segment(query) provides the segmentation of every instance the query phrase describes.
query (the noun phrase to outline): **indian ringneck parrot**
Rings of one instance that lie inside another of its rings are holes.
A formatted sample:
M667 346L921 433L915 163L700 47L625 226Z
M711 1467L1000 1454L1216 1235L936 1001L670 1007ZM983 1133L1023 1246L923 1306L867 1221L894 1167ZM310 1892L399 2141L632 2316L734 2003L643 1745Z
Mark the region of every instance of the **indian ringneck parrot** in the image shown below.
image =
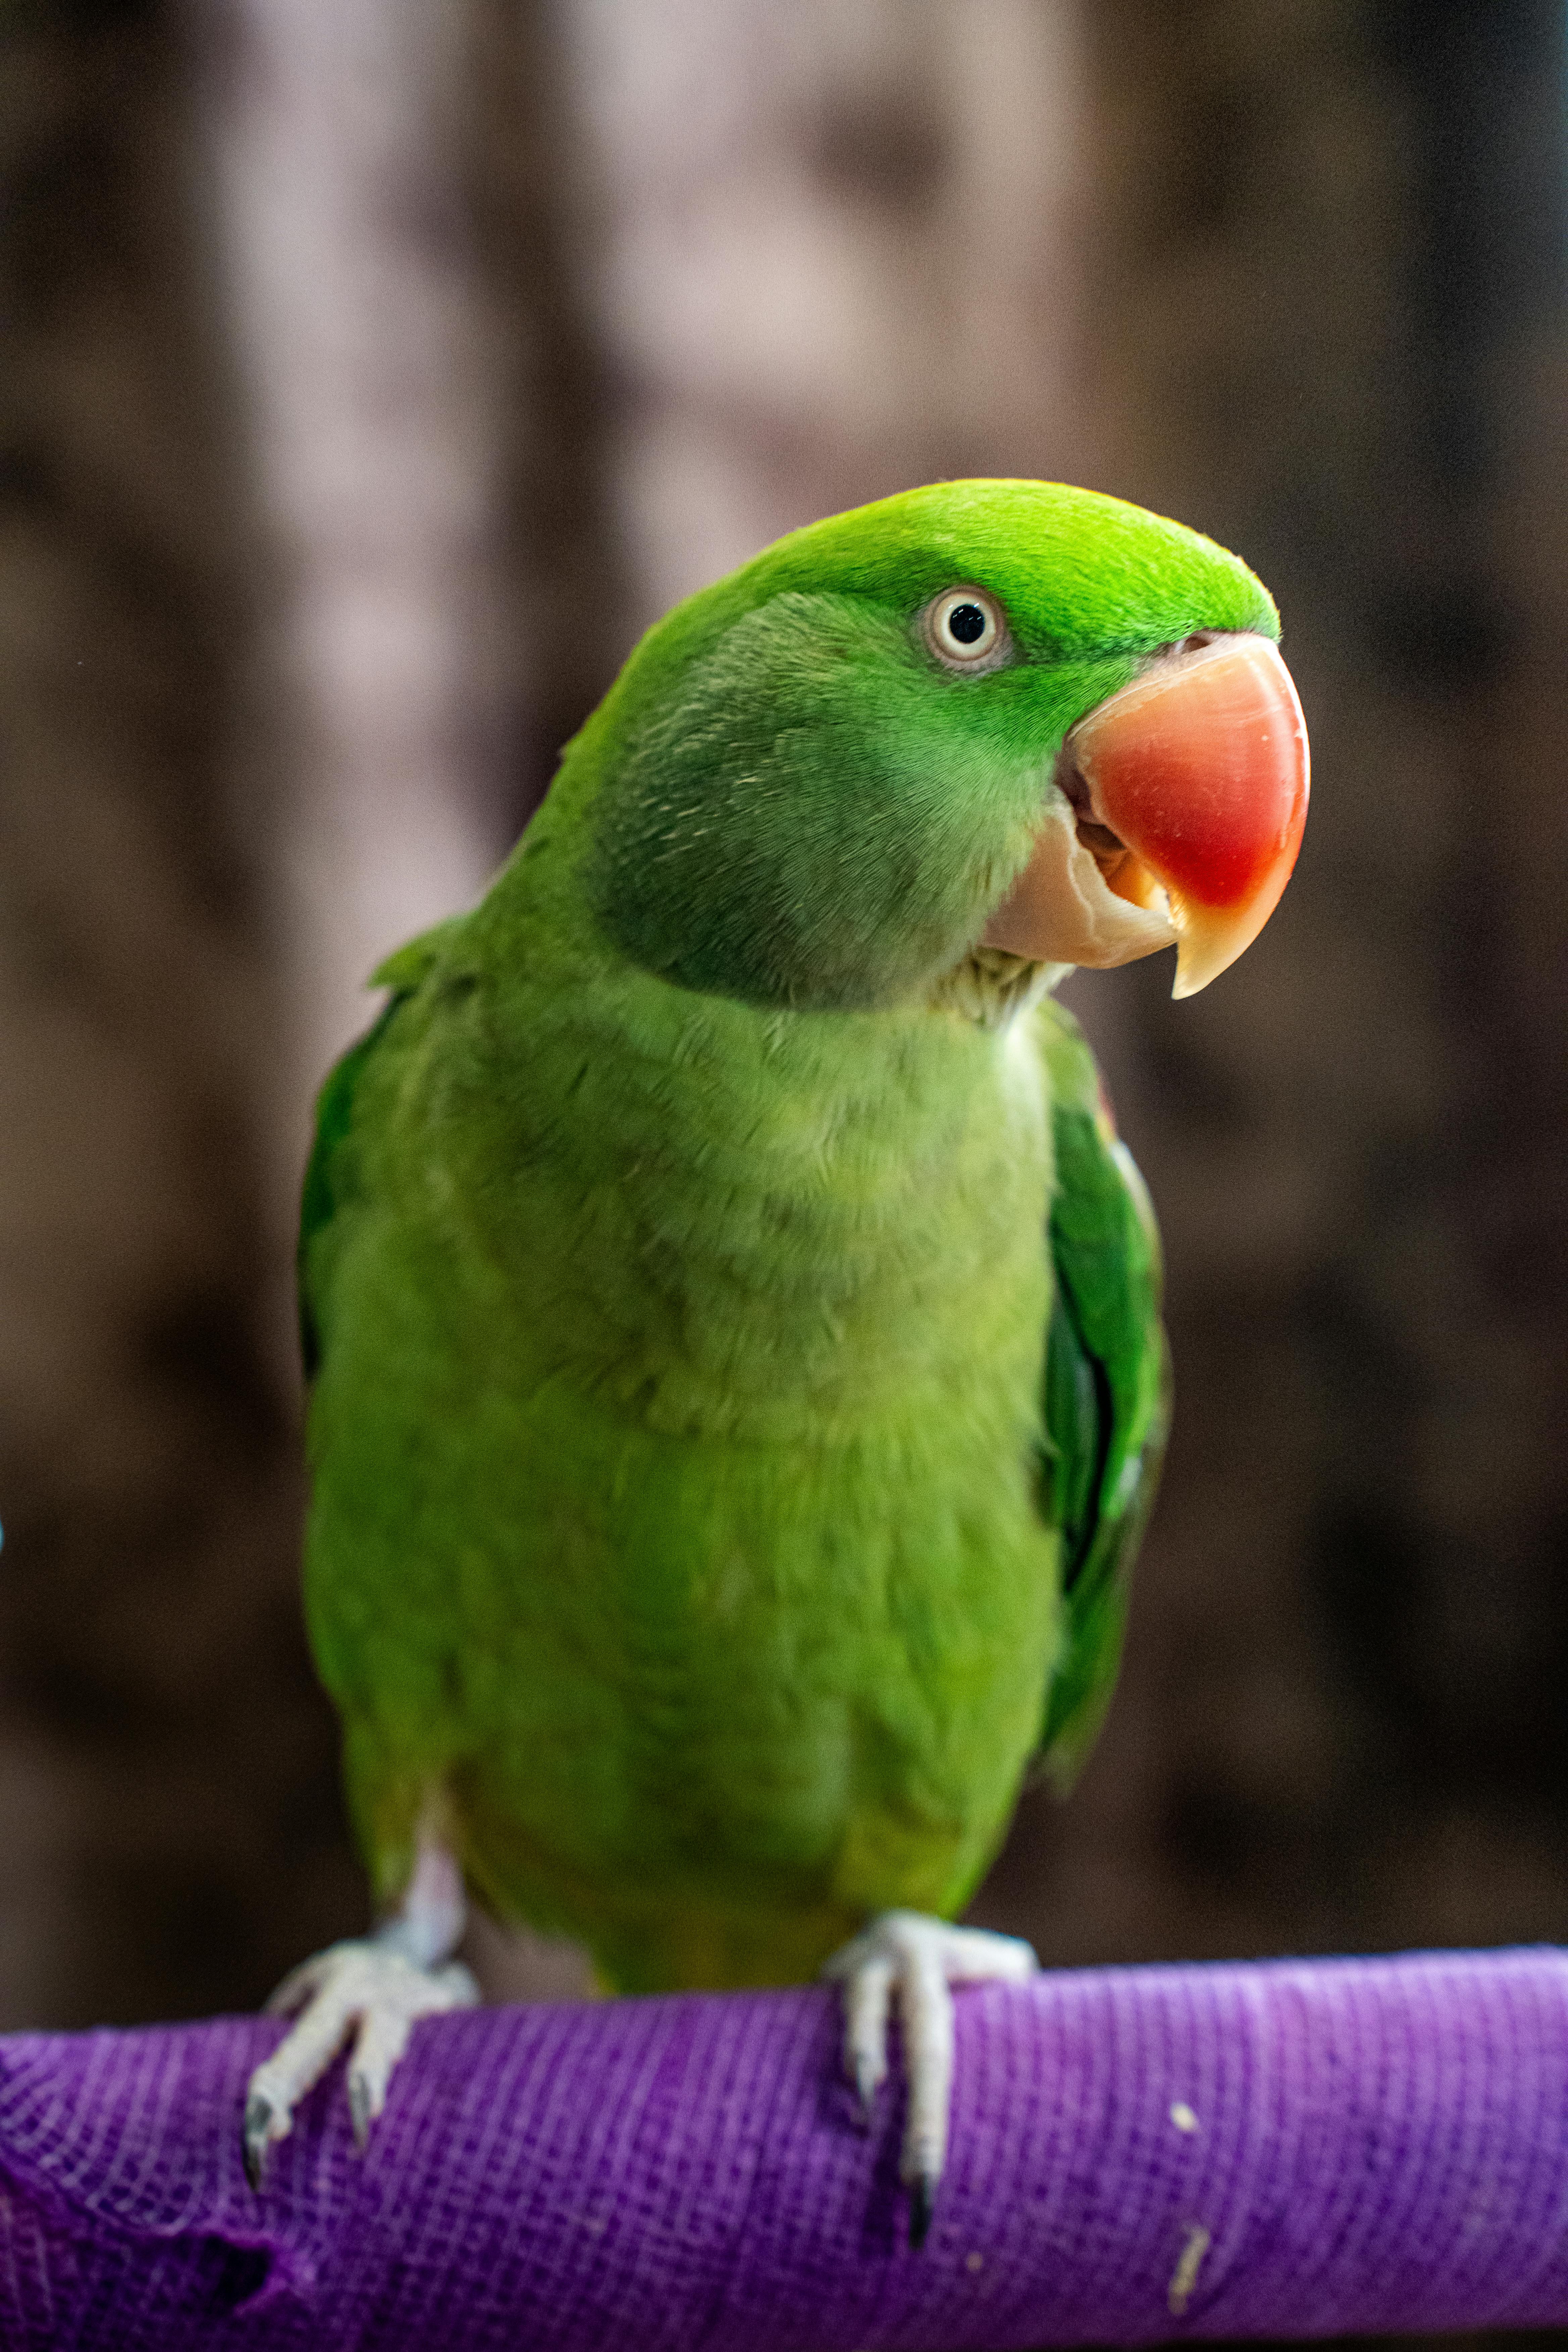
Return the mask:
M917 2242L929 2226L948 2130L952 1982L1033 1970L1026 1944L952 1925L996 1851L1033 1764L1065 1787L1098 1729L1119 1666L1131 1563L1155 1486L1169 1411L1156 1229L1078 1029L1049 992L1071 966L1114 966L1174 944L1177 996L1200 990L1251 943L1285 888L1306 817L1308 748L1269 595L1239 560L1194 532L1104 495L1025 479L929 485L796 530L653 627L571 746L546 801L479 905L407 944L376 973L391 1000L325 1083L304 1194L300 1255L312 1487L303 1573L314 1657L343 1721L345 1788L384 1924L306 1962L273 2000L299 2021L251 2079L244 2131L252 2179L335 2051L352 2038L347 2095L362 2145L416 2018L478 1997L456 1952L468 1890L496 1914L584 1944L605 1987L626 1992L840 1980L848 2070L868 2111L885 2074L889 2011L899 2004L909 2102L901 2166Z

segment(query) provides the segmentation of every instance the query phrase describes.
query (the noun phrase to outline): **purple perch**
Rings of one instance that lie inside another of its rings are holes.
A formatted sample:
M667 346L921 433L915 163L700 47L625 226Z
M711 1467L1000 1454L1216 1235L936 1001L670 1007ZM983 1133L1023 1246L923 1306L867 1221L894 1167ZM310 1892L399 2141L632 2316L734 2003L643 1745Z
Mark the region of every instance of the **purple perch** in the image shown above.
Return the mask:
M0 2042L0 2342L8 2347L349 2347L595 2352L853 2352L853 2347L1000 2347L1568 2324L1568 1958L1555 1950L1048 1974L1029 1989L979 1988L959 1994L957 2086L949 2167L929 2244L912 2254L897 2174L898 2099L887 2093L868 2137L838 2077L837 2000L818 1990L459 2013L420 2025L364 2159L353 2153L340 2068L310 2099L259 2199L241 2169L239 2121L246 2075L282 2029L255 2020Z

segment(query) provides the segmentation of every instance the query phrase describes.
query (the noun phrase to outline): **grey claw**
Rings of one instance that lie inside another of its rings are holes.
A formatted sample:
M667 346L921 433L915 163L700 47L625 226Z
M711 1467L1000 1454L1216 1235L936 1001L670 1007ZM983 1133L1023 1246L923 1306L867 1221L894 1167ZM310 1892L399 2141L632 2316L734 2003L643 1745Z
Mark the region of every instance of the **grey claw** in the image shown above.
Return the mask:
M243 2150L246 2173L252 2190L259 2194L264 2187L274 2112L271 2103L263 2095L252 2094L247 2100L243 2129Z
M868 2130L874 2119L877 2090L878 2086L874 2068L868 2061L856 2067L855 2085L863 2127Z
M912 2250L919 2251L924 2244L932 2222L938 2185L935 2177L921 2173L910 2185L910 2242Z
M357 2150L362 2156L367 2148L372 2119L371 2094L369 2085L363 2074L352 2069L348 2076L347 2090L353 2132Z

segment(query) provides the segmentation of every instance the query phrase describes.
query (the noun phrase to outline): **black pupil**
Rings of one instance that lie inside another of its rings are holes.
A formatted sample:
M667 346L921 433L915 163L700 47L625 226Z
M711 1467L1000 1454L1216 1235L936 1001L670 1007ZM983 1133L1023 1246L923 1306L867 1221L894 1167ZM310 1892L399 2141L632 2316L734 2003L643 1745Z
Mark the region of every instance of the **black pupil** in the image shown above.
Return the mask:
M977 642L984 633L987 625L985 612L974 602L964 602L954 606L949 614L947 625L951 635L960 645L970 646Z

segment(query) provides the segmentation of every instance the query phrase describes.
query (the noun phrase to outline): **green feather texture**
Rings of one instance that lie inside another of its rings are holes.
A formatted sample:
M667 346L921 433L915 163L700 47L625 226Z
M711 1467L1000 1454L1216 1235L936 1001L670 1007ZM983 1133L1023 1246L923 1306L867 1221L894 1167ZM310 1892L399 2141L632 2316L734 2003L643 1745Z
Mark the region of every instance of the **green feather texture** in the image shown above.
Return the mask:
M549 798L480 906L400 951L380 972L392 1002L324 1087L301 1228L301 1293L311 1372L306 1604L318 1665L343 1718L349 1801L380 1896L399 1893L422 1826L450 1838L477 1894L498 1913L579 1938L621 1990L783 1982L803 1977L879 1908L961 1909L994 1853L1032 1759L1065 1780L1091 1739L1116 1675L1131 1561L1156 1476L1167 1405L1157 1245L1141 1183L1108 1125L1086 1046L1030 969L996 982L975 944L1024 857L1062 735L1159 647L1201 629L1278 629L1268 594L1237 560L1182 527L1093 493L1025 481L934 485L797 531L654 628L565 756ZM984 586L1007 614L1010 658L981 677L954 676L926 652L918 620L931 595L954 583Z

